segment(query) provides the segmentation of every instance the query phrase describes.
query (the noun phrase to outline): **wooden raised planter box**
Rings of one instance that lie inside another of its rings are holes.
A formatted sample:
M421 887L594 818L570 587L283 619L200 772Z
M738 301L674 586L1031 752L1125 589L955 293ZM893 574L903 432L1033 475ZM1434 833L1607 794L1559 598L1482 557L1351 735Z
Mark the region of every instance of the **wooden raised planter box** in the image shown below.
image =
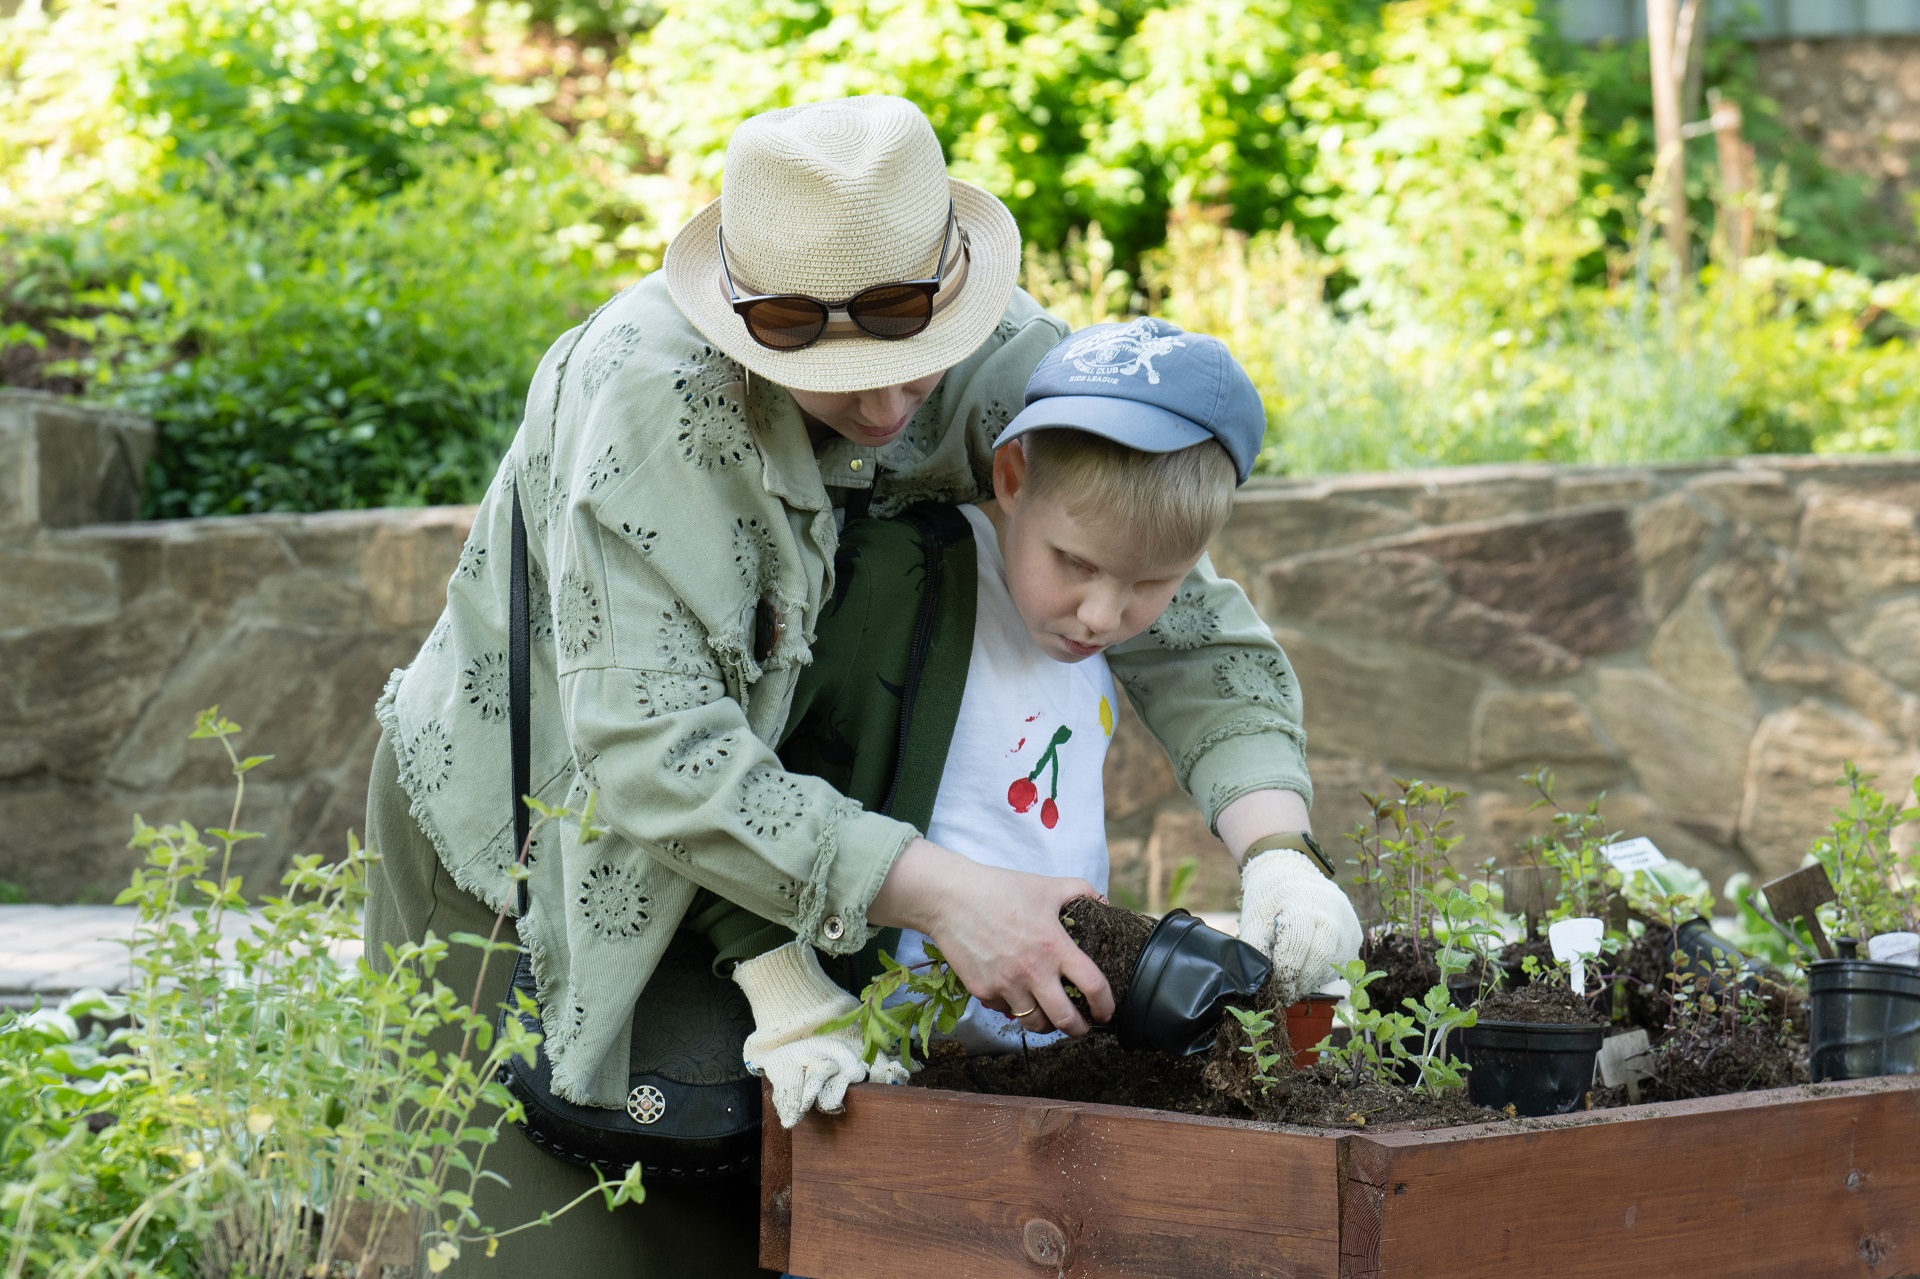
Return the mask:
M1898 1077L1420 1132L1323 1132L1110 1106L869 1085L851 1089L843 1116L811 1116L789 1133L765 1114L761 1264L813 1279L895 1279L907 1273L965 1279L1035 1276L1191 1279L1374 1279L1578 1279L1595 1276L1773 1279L1913 1279L1920 1274L1920 1077Z

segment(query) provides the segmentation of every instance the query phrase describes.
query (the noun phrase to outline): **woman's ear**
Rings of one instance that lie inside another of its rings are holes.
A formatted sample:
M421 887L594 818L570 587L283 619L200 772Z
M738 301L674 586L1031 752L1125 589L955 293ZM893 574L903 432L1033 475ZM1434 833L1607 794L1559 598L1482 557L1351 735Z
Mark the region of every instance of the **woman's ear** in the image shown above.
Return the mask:
M1012 512L1022 498L1027 482L1027 463L1023 439L1016 438L995 451L992 474L995 498L1003 511Z

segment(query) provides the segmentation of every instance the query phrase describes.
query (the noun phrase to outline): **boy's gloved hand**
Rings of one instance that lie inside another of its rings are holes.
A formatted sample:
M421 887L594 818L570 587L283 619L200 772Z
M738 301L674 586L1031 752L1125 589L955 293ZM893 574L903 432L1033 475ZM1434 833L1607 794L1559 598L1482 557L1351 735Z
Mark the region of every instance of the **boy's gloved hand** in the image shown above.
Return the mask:
M1358 957L1363 932L1354 909L1339 886L1327 877L1305 854L1290 848L1275 848L1250 858L1243 868L1239 938L1268 956L1287 1003L1323 987L1335 977L1334 966Z
M826 1034L816 1034L818 1027L853 1010L858 1002L824 975L811 945L798 940L738 965L733 975L751 1004L757 1029L745 1041L744 1056L749 1070L770 1080L774 1101L783 1127L793 1128L810 1107L832 1114L841 1110L848 1085L870 1079L885 1083L905 1082L906 1069L882 1056L870 1071L862 1059L860 1032L852 1026Z

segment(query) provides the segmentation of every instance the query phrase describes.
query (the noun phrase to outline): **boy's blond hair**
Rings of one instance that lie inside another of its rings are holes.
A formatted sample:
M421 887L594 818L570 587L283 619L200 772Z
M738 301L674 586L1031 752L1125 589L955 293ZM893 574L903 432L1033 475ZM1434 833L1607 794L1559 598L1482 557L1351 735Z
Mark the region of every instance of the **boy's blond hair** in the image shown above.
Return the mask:
M1236 467L1224 448L1212 439L1173 452L1155 453L1137 450L1086 431L1057 427L1032 430L1020 438L1025 447L1028 494L1061 501L1073 517L1126 537L1153 558L1197 558L1227 520L1237 479Z

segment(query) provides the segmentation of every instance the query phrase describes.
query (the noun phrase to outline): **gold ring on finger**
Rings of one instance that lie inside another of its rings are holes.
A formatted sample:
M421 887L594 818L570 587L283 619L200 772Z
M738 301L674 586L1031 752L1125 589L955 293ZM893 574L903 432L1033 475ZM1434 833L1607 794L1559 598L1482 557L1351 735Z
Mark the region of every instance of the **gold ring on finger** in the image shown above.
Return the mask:
M1030 1015L1037 1010L1037 1005L1023 1011L1014 1012L1009 1015L1016 1019Z

